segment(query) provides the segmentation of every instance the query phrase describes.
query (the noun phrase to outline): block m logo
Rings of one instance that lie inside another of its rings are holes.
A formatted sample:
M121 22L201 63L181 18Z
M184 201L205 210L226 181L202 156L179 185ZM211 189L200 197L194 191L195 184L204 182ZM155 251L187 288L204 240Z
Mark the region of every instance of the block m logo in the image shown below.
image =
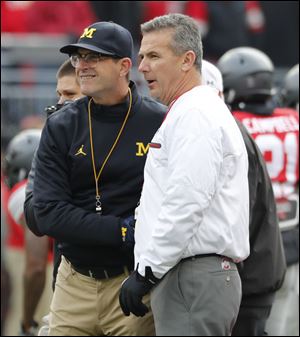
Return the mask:
M96 30L95 28L89 28L91 29L85 28L83 34L79 37L81 38L85 37L90 38L92 38L94 33Z
M146 146L141 142L136 142L137 148L136 156L144 156L146 153L147 155L147 153L149 149L149 144L146 145Z

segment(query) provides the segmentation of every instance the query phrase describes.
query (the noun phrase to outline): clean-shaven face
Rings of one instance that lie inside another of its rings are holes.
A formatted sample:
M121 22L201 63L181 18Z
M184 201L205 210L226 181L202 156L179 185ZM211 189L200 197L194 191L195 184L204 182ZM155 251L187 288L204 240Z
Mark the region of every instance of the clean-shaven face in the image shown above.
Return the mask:
M179 85L182 74L181 68L183 56L176 56L170 48L170 43L172 34L172 30L168 29L164 29L164 30L147 33L143 36L139 53L139 71L143 73L145 80L147 81L151 96L158 99L164 104L168 104L175 98Z
M96 98L106 94L113 90L114 90L115 86L118 81L120 73L120 67L115 59L105 56L100 58L96 64L90 64L84 60L80 60L78 65L75 69L78 80L82 94ZM81 48L79 48L78 53L83 56L89 53L94 53L93 51Z

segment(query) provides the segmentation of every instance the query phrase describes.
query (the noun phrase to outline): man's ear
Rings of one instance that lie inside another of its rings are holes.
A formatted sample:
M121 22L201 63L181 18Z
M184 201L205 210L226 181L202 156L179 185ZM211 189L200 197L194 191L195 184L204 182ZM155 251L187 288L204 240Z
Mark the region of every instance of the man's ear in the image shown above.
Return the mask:
M183 57L183 60L181 68L183 71L187 71L191 69L194 65L195 64L196 56L194 52L190 50L185 53Z
M123 58L121 61L120 73L120 77L126 77L130 70L132 66L132 62L130 58Z

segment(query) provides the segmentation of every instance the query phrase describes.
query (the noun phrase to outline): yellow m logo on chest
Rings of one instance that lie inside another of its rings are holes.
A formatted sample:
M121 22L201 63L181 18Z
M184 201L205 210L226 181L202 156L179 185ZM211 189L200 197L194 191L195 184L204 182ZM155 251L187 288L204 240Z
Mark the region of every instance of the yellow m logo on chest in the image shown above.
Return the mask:
M144 156L146 153L147 155L147 153L149 149L149 144L146 145L146 146L141 142L136 142L137 148L136 156Z

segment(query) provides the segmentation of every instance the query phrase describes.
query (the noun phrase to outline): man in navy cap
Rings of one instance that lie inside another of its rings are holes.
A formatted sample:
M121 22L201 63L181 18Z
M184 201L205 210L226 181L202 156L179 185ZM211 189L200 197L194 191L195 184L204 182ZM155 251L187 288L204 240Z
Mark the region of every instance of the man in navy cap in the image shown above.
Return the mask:
M162 122L166 108L152 99L144 97L138 94L135 84L129 80L133 45L131 34L122 26L109 22L99 22L93 24L84 30L77 43L64 46L60 51L69 55L76 72L81 91L86 97L69 104L48 118L42 134L37 156L34 189L34 209L40 233L55 237L59 244L62 260L57 277L49 321L50 327L50 335L65 336L99 336L104 335L125 336L154 335L154 326L151 312L141 319L134 316L124 317L118 302L119 290L123 281L133 268L134 222L133 214L140 197L143 181L143 169L150 141Z

